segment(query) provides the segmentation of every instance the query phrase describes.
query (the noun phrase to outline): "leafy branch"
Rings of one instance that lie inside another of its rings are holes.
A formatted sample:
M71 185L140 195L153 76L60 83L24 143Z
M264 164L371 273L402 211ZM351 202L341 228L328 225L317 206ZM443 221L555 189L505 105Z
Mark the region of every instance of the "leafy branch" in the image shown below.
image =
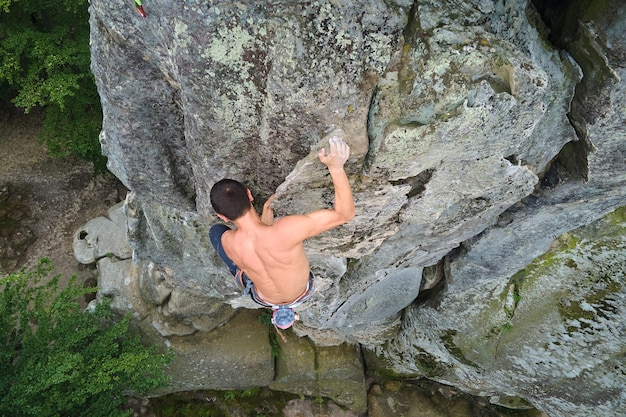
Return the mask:
M167 385L169 380L164 373L164 366L172 360L171 354L159 354L154 347L146 347L129 331L130 315L118 322L113 322L109 303L99 304L92 313L84 312L79 302L81 296L94 292L96 288L84 288L76 283L76 278L72 277L68 286L59 289L59 276L49 277L53 267L49 260L43 259L34 267L0 278L0 362L0 415L23 416L128 416L121 408L128 393L140 394Z

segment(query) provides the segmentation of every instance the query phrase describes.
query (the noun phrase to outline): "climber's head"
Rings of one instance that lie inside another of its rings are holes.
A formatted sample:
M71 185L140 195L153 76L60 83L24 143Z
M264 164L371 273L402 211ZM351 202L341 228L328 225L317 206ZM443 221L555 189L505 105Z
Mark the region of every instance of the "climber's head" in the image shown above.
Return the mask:
M236 180L228 179L223 179L214 184L210 192L210 197L211 203L218 216L224 220L229 221L236 220L246 213L252 207L251 203L253 199L249 190L242 184Z

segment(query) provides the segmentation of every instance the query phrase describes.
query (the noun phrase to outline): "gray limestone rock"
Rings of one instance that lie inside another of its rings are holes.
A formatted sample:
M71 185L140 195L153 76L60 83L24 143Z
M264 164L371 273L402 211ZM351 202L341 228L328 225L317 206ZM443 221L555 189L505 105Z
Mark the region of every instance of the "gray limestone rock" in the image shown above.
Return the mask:
M146 303L142 297L139 289L138 270L131 260L126 260L118 261L112 258L104 257L97 262L98 275L98 289L97 298L100 300L105 297L111 300L111 307L114 312L123 315L131 313L136 319L143 319L148 315L150 306Z
M301 315L311 334L325 328L341 339L371 342L413 300L407 296L398 298L393 307L368 308L360 318L352 308L349 326L339 308L348 300L371 299L388 284L392 289L395 269L419 269L439 262L445 254L495 223L500 215L532 192L561 147L577 137L566 115L580 73L571 59L545 47L527 20L516 21L516 28L528 34L521 41L489 18L495 8L469 4L460 22L426 3L411 12L408 4L373 2L343 5L323 1L308 5L284 2L264 10L252 4L210 6L192 2L181 9L154 3L151 17L140 20L98 1L92 3L94 70L102 97L105 115L102 142L112 169L132 191L128 204L129 236L136 260L147 260L172 269L172 285L237 306L244 305L230 276L210 247L206 234L211 222L207 190L218 179L228 175L246 181L259 201L277 190L276 215L306 212L332 204L332 189L325 168L317 159L317 150L325 144L324 135L341 132L353 150L347 167L354 189L357 214L353 222L306 242L308 254L357 260L350 270L312 267L325 289L319 291L321 301ZM171 22L167 48L150 29L161 18ZM497 10L502 20L515 20L522 7L521 3ZM360 334L357 323L366 323L374 316L386 325ZM416 29L423 19L440 22L424 34ZM146 120L146 109L159 123L130 129L140 120ZM136 71L105 71L114 64L127 69L129 60L137 64ZM417 295L420 280L416 276L405 295ZM190 26L205 43L190 42ZM147 83L153 86L149 93L140 86ZM237 23L224 27L224 19Z
M409 386L404 386L400 384L390 382L382 386L375 385L370 391L368 397L368 417L389 417L393 416L416 417L460 417L473 416L472 404L468 398L447 398L440 393L430 396Z
M588 226L564 234L552 243L550 251L513 276L506 282L474 276L472 287L445 296L438 305L416 305L409 309L399 333L383 347L374 348L366 357L371 368L381 367L389 372L410 376L421 375L462 388L477 395L504 393L518 395L551 415L589 415L620 416L626 408L626 398L623 391L625 362L623 354L626 331L623 318L625 313L626 230L625 209L621 208L611 215Z
M268 342L268 326L259 323L256 313L246 310L241 311L226 325L209 332L199 332L186 336L170 336L166 345L176 356L168 366L167 373L173 379L169 387L152 395L184 391L193 391L205 389L236 390L270 385L274 375L274 363L270 346Z
M104 118L100 139L111 169L131 191L125 206L128 238L135 262L143 264L136 288L153 308L142 322L162 336L189 334L199 343L222 329L213 327L228 317L231 307L250 307L208 242L207 230L215 222L207 195L213 183L226 176L245 181L260 204L276 190L275 213L280 216L331 206L333 197L330 178L315 156L326 135L339 129L353 151L346 166L355 196L357 215L350 223L305 242L318 288L312 299L300 308L295 332L325 346L359 342L390 371L405 375L424 375L474 393L496 397L521 397L552 416L587 416L594 410L611 417L624 408L623 367L617 335L622 337L623 261L622 242L601 246L604 254L577 241L578 254L558 255L570 262L529 281L515 275L548 250L557 237L589 224L626 204L625 77L625 8L616 0L594 5L573 0L571 12L556 11L552 47L540 16L529 1L387 1L175 2L155 0L146 6L148 18L141 18L131 9L108 1L91 0L92 64L103 106ZM437 264L440 278L425 285L430 293L419 294L423 271L430 271ZM181 389L208 385L199 373L189 374L201 382L179 381ZM190 368L197 365L197 356L185 352ZM124 303L133 297L112 287ZM198 310L210 311L207 324ZM594 271L587 258L603 268Z
M326 397L331 399L336 403L358 413L365 412L367 405L363 364L358 346L346 344L329 347L316 347L306 338L299 338L292 335L285 335L285 340L278 340L279 353L276 363L276 375L269 388L276 390L314 397Z
M108 210L108 218L104 217L99 217L91 220L75 232L73 242L73 247L74 255L78 261L84 264L92 264L104 257L109 256L114 256L120 259L129 259L132 255L131 249L125 236L126 232L125 217L123 213L123 203L120 203Z
M174 284L168 280L168 271L164 268L160 268L152 262L142 262L141 265L142 270L139 274L139 286L142 297L148 302L155 305L160 305L164 303L170 295L174 287Z

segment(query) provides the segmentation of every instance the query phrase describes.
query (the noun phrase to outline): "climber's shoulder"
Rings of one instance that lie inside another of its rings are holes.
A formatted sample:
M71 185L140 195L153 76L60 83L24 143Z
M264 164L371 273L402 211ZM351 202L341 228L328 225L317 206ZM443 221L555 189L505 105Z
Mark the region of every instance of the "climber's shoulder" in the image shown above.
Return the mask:
M274 223L275 232L286 239L302 241L315 236L347 222L349 219L338 214L335 210L329 209L323 209L304 214L299 214L286 216L279 219Z

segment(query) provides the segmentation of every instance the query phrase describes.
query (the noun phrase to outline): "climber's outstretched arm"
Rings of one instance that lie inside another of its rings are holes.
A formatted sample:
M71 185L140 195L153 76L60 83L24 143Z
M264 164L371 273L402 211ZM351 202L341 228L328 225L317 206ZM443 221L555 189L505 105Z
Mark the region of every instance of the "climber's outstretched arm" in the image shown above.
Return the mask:
M343 167L350 154L350 149L347 143L335 136L329 139L329 154L323 148L318 154L320 161L328 167L334 187L334 207L330 209L317 210L304 215L294 215L285 217L276 222L276 227L288 229L291 239L302 241L347 222L353 218L355 214L354 201L349 181Z
M338 137L331 137L329 141L330 149L329 155L325 153L325 149L321 149L318 155L321 162L327 165L332 179L335 193L334 206L334 210L338 216L346 222L353 218L355 214L354 200L349 182L346 174L344 170L344 165L347 161L350 155L350 149L348 144Z

